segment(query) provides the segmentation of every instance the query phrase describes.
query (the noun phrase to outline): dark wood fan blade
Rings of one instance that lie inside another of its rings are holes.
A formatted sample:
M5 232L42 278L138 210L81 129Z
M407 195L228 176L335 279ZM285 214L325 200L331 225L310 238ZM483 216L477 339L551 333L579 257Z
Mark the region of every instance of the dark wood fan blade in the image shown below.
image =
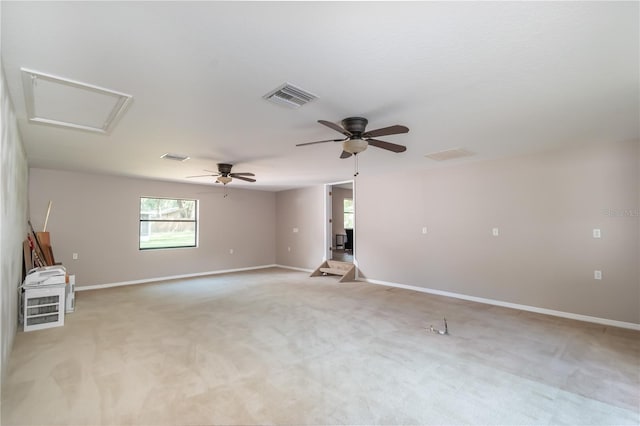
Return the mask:
M213 175L212 174L206 174L208 175L203 175L189 176L185 177L187 178L191 178L206 177L215 177L219 176L217 174Z
M298 144L295 146L303 146L321 143L332 142L341 142L347 139L333 139L331 140L326 140L311 142Z
M338 132L343 134L348 137L352 135L350 132L338 125L332 122L331 122L324 120L318 120L318 123L322 124Z
M342 151L341 155L340 156L341 159L349 158L352 154L346 151Z
M216 176L219 175L220 175L220 173L216 171L212 171L207 169L202 169L206 172L212 173L212 174Z
M255 174L254 173L246 172L239 172L237 173L231 173L230 175L231 177L246 176L255 176Z
M397 125L387 127L378 129L363 133L362 136L364 138L384 136L397 134L408 133L409 129L405 126Z
M251 178L240 176L233 176L233 178L249 182L256 182L256 180Z
M398 153L406 151L406 147L405 146L392 143L384 141L373 139L368 139L367 141L369 145L387 150Z

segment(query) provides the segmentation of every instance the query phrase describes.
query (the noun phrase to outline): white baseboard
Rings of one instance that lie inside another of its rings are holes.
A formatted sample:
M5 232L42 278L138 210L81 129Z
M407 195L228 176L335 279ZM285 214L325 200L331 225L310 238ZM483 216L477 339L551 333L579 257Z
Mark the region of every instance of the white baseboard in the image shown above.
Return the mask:
M498 306L559 317L617 327L640 331L640 324L626 322L554 310L484 298L428 288L390 282L372 279L358 278L359 281L367 283L411 290L431 294ZM76 286L74 291L83 291L130 285L143 284L147 283L204 276L256 270L276 267L309 273L314 271L309 269L277 264L270 264L250 267L211 271L198 273L159 277L128 281L85 286Z
M276 264L277 265L273 265L276 267L298 271L311 273L315 270L311 269L309 269L296 267L284 265Z
M196 277L221 274L271 268L281 266L274 264L269 265L264 265L232 269L220 270L189 274L161 277L150 278L137 280L103 284L83 286L76 286L75 291L80 291L100 289L122 286L164 281L177 279L192 278Z
M359 281L380 285L406 289L431 294L455 298L470 301L504 307L565 318L581 321L611 326L640 331L640 324L626 322L572 313L531 306L478 297L445 291L415 286L364 278L360 278Z

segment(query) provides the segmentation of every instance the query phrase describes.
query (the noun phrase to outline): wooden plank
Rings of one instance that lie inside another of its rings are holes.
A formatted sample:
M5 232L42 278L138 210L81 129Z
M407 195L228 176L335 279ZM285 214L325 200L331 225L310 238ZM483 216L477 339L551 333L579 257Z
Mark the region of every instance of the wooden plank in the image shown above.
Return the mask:
M329 266L328 265L326 261L325 261L317 268L311 273L310 277L319 276L321 276L322 275L321 268Z
M31 255L31 249L28 240L24 240L23 245L23 256L24 262L23 281L26 276L27 272L34 267L33 262Z
M345 273L343 277L338 281L342 283L346 282L350 282L355 281L356 270L356 266L354 264L353 266L350 270Z
M28 240L34 267L46 266L46 263L43 256L42 256L41 252L38 248L37 242L33 234L29 233L28 236Z
M340 261L332 260L328 260L327 262L329 267L335 269L344 269L342 270L347 271L349 270L353 267L353 263Z
M45 261L49 266L54 264L53 254L50 243L50 232L36 232L36 236L38 240Z
M28 238L33 245L32 250L33 248L34 256L36 259L36 263L41 263L43 264L38 266L46 266L46 261L44 256L43 251L37 238L36 233L29 219L28 224L31 230L28 234Z
M322 267L324 268L320 268L320 272L321 272L334 275L338 275L343 276L348 271L344 269L330 268L326 268Z

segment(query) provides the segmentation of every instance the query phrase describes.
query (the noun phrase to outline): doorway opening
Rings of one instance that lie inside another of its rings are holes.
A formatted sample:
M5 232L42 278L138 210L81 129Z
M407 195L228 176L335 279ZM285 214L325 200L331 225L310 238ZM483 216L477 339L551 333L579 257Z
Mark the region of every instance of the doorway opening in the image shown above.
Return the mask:
M326 231L325 235L326 259L351 263L355 263L355 212L354 181L347 181L325 185L326 203L326 210L325 217Z

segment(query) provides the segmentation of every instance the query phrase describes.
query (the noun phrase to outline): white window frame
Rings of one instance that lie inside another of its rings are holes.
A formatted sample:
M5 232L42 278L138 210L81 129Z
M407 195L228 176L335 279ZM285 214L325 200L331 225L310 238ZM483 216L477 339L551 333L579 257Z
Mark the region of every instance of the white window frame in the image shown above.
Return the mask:
M177 198L163 197L145 196L141 196L139 204L139 215L138 238L138 247L139 251L147 251L173 249L196 248L198 245L198 231L199 203L197 199ZM149 226L151 222L174 223L194 223L194 240L193 245L166 246L154 247L142 247L143 237L143 224L147 224L146 229L148 234ZM194 202L194 219L153 219L143 218L144 215L141 209L142 199L174 200Z

